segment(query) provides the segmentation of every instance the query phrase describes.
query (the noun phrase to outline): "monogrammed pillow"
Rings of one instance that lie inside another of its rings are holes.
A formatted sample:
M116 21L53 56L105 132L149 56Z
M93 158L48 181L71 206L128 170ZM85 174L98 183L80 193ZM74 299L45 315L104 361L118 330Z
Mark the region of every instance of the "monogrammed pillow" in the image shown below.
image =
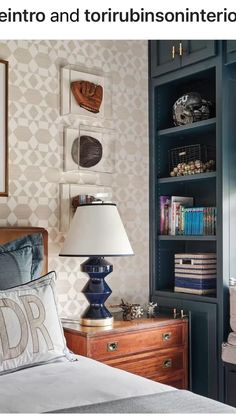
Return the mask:
M35 281L8 290L0 291L0 374L33 365L52 361L65 356L68 351L66 347L65 339L59 318L55 298L55 282L56 276L55 272L51 272Z

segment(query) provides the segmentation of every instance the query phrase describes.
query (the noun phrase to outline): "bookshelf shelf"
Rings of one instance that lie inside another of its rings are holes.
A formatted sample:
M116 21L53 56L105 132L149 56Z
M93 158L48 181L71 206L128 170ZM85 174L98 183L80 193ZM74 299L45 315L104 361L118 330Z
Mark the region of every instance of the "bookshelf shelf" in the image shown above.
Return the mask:
M156 291L156 295L159 296L170 298L175 298L179 299L180 298L183 300L188 300L204 302L217 302L217 299L215 295L214 294L210 295L201 295L182 293L175 292L172 290L167 290L160 290Z
M159 235L158 238L158 240L167 241L216 241L216 236L214 235L178 235Z
M212 131L215 129L216 125L216 118L212 118L205 120L186 125L159 130L157 131L157 135L166 139L167 138L173 138L173 139L180 135L187 136L194 134L201 135L201 133L208 131Z
M193 182L205 180L209 179L216 178L216 172L206 172L208 173L204 173L198 174L185 176L173 177L168 177L158 178L158 183L161 184L181 183L184 182Z

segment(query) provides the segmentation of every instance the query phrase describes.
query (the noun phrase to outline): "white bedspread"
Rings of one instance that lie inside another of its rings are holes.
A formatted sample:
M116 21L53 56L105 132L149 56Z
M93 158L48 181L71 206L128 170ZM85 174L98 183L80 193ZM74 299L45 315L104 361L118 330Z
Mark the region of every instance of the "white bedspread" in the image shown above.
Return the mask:
M151 394L159 392L173 391L173 388L105 365L96 361L80 356L77 362L61 362L33 367L5 375L0 376L0 413L38 413L51 411L64 408L85 405L135 396Z

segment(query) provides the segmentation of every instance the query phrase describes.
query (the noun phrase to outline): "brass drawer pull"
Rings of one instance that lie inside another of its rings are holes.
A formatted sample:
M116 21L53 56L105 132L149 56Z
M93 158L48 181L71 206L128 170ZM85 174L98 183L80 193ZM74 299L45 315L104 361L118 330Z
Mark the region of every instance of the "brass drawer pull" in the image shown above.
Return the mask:
M166 332L168 333L163 333L162 335L162 339L163 341L167 341L171 339L172 333L170 332Z
M175 59L175 47L173 44L172 49L172 59Z
M163 361L163 368L171 368L172 366L172 359L167 359Z
M107 351L110 352L116 351L118 348L118 342L109 342L107 345Z

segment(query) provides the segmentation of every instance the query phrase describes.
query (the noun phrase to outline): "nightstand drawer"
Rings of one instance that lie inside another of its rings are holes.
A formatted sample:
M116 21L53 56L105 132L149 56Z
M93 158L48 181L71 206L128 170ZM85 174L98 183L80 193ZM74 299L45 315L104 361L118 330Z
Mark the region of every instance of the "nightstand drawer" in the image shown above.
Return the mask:
M88 355L98 360L112 359L118 357L125 355L143 352L148 350L169 348L173 346L182 345L184 341L183 329L181 325L177 325L153 330L143 330L141 331L123 334L115 334L108 336L105 338L91 338L89 348Z
M132 355L118 359L106 361L106 364L136 374L158 381L158 377L167 380L175 374L184 370L185 366L185 353L183 349L178 347L172 349L157 351L159 352L148 352L141 354Z
M186 377L186 376L182 371L175 374L170 374L162 377L158 377L157 381L161 383L166 384L179 389L187 389L188 387Z

